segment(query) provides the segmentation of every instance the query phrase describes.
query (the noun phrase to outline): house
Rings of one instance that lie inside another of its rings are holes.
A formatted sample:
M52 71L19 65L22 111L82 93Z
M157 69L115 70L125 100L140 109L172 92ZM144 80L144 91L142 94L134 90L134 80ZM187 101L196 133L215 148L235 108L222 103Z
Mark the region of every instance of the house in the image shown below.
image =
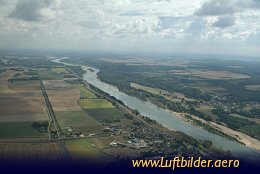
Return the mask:
M110 144L110 146L114 146L114 147L118 146L118 143L116 141L112 141Z

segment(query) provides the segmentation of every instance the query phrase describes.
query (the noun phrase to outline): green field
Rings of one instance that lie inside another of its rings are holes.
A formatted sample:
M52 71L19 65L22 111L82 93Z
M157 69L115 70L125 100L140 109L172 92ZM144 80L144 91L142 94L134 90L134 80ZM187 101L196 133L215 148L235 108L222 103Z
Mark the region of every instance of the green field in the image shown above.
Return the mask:
M33 122L1 122L0 125L0 138L21 138L36 137L40 137L42 138L47 137L47 133L40 133L35 129L31 126Z
M96 145L92 144L91 140L83 139L80 140L67 141L66 143L67 147L72 157L72 160L85 160L89 162L96 163L100 163L104 164L107 163L112 162L115 160L110 157L104 154L94 146Z
M126 143L126 140L121 136L115 136L111 137L112 136L108 137L103 137L93 138L93 141L97 147L98 147L103 151L111 155L116 158L121 157L119 158L134 157L138 157L136 156L140 155L140 151L136 150L137 149L132 149L125 147L111 147L110 144L113 141L118 141L124 143Z
M110 144L113 140L114 141L126 142L126 140L124 140L123 136L110 136L106 137L99 137L93 138L93 143L94 141L95 145L101 149L104 149L111 148Z
M62 77L58 74L50 69L39 69L38 72L39 78L42 80L61 80L64 78Z
M90 116L94 117L95 119L99 121L106 120L112 120L125 118L124 115L124 113L116 108L105 108L101 109L87 109L87 113L88 112Z
M79 100L79 105L81 108L88 109L106 108L114 108L116 107L112 105L112 103L104 99L82 99L84 100Z
M94 99L98 97L93 93L88 90L81 84L76 84L78 85L73 85L73 87L75 87L80 90L81 96L83 96L85 98L90 99Z
M65 68L61 67L56 67L58 68L53 68L50 70L56 73L65 73L66 72Z
M89 114L83 111L73 111L71 112L55 112L55 114L58 120L60 126L69 126L77 130L85 132L85 131L89 132L88 131L94 132L92 131L98 131L102 130L102 128L100 124L93 118L88 115Z

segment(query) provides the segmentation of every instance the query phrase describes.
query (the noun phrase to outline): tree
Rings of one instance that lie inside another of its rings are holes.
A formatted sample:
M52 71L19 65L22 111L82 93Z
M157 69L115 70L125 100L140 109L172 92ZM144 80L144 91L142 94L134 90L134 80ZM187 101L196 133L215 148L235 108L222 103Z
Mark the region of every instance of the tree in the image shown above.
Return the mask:
M205 140L203 144L204 147L208 149L210 149L211 148L213 143L211 143L213 142L209 140Z

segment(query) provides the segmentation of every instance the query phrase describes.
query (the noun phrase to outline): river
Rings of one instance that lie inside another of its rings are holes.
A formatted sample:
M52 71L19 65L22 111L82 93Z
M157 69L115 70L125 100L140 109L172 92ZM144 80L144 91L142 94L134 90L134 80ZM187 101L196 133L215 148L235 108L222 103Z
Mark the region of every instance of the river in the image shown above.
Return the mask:
M118 90L118 88L104 82L100 81L97 74L99 70L95 68L81 65L82 69L87 72L83 75L83 79L105 92L124 102L129 108L133 109L137 109L140 113L140 114L148 117L169 128L172 128L179 131L184 133L197 139L208 140L212 141L214 146L219 147L225 150L229 150L236 157L248 158L253 160L256 159L260 159L260 152L256 150L248 148L248 147L215 134L213 134L203 129L190 124L173 115L172 113L155 105L150 102L145 102L135 97L126 94ZM59 61L63 59L55 59L51 61L58 63L62 63L66 65L75 65L73 64L66 63Z

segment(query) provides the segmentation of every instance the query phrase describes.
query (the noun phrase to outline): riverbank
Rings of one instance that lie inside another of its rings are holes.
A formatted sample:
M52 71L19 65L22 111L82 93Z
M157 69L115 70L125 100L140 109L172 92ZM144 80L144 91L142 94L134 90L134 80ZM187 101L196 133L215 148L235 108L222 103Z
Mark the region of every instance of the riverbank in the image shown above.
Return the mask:
M260 151L260 141L245 134L241 132L237 131L234 130L229 128L222 125L216 124L218 123L206 121L200 118L193 116L191 116L193 120L194 119L198 120L201 122L205 124L207 124L220 131L235 139L243 144L248 147L256 150ZM172 116L176 117L183 120L187 122L187 120L190 124L197 125L191 120L189 120L185 117L185 113L180 113L168 110L166 110L172 114Z
M260 151L260 141L245 134L241 132L237 131L234 130L224 126L218 124L213 122L210 122L209 124L215 127L224 132L230 136L234 137L235 138L239 141L245 144L247 147Z

